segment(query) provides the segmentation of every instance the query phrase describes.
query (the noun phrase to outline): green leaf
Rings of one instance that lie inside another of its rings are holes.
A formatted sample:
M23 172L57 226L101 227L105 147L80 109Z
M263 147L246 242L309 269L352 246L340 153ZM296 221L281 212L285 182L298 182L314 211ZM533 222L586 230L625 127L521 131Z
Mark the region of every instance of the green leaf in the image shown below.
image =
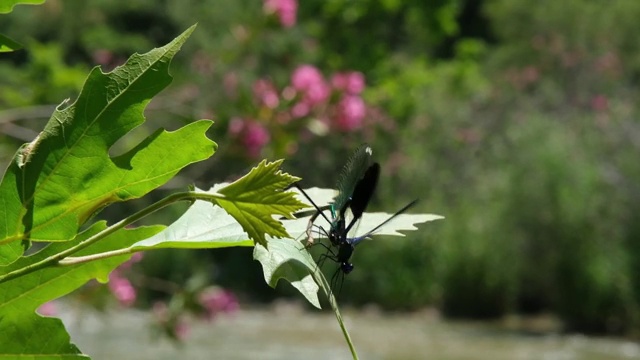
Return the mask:
M131 254L123 255L67 266L49 267L0 284L0 328L2 332L0 339L0 359L21 357L30 358L46 356L60 358L78 358L80 351L72 344L62 322L58 319L44 318L36 314L35 310L44 303L69 293L94 278L103 282L107 281L109 273L116 267L130 258ZM152 236L164 228L160 226L131 229L122 229L77 253L81 256L95 254L128 247L132 243ZM106 228L106 222L100 222L95 224L72 241L61 243L53 243L36 253L22 258L8 266L0 269L1 275L25 267L54 255L73 246Z
M405 235L399 231L413 231L419 229L414 225L429 222L445 218L443 216L432 214L410 214L404 213L397 216L390 222L379 229L371 236L375 237L384 235L405 237ZM349 237L355 237L364 235L377 226L389 218L392 214L380 212L374 213L364 213L360 221L349 234ZM316 221L316 224L328 229L328 223L321 218Z
M275 288L279 279L284 279L288 281L313 305L318 308L321 308L317 294L319 289L311 274L315 271L316 265L310 254L301 242L290 239L286 239L268 238L268 249L260 245L256 245L254 249L254 258L261 263L266 283Z
M124 65L107 74L96 68L91 72L76 102L70 107L57 109L41 134L32 142L21 147L7 170L0 186L0 266L13 262L22 252L21 240L48 241L65 241L73 238L82 224L97 211L109 204L140 197L169 180L185 165L211 157L217 145L205 137L205 131L212 125L210 121L198 121L170 133L160 129L128 152L115 158L109 158L108 150L115 142L144 121L143 111L152 97L172 81L168 69L171 60L194 29L191 27L169 44L143 55L134 54Z
M41 4L45 2L45 0L0 0L0 14L4 14L9 13L12 11L14 6L20 4L36 5Z
M24 47L23 46L23 45L2 34L0 34L0 52L9 52L18 50Z
M265 234L277 238L290 237L280 222L273 218L273 215L280 215L291 219L292 213L304 207L303 203L296 199L291 191L282 191L286 187L300 179L278 170L283 160L267 163L264 159L259 165L251 170L248 174L218 191L225 197L216 199L217 203L238 221L251 239L262 245L267 246Z
M208 201L197 200L179 219L165 229L154 236L131 245L131 250L145 250L163 248L215 248L237 246L254 246L253 242L238 221L221 208ZM319 306L317 294L318 288L308 272L315 267L315 263L299 241L266 237L269 250L262 246L257 246L254 252L254 258L260 262L264 269L265 281L272 286L276 285L278 280L282 278L290 282L315 306ZM306 231L308 222L308 218L284 220L285 229L289 236L301 240ZM335 192L333 190L313 188L306 191L321 204L328 203L332 199ZM215 195L219 196L219 191L229 184L217 184L208 191L195 190L199 193ZM297 203L287 196L282 200L286 203ZM285 193L301 197L294 189ZM270 216L270 220L277 221ZM298 205L296 209L302 208ZM272 172L277 168L273 167Z
M209 201L197 200L180 218L154 237L140 241L130 247L135 250L143 250L163 248L214 248L238 246L253 246L254 242L245 229L250 227L258 233L255 237L268 235L290 237L279 221L273 217L291 216L291 212L301 209L305 205L295 198L295 191L282 191L296 178L280 171L279 166L283 161L269 163L263 161L246 176L231 184L217 184L207 191L195 189L197 195L208 195ZM223 208L212 203L212 201L236 211L235 217L231 215ZM241 224L242 220L250 224ZM301 227L293 229L298 231Z
M254 242L249 237L238 222L222 208L204 200L197 200L182 216L163 231L148 239L143 240L130 246L135 250L143 250L165 248L179 248L183 249L206 248L216 248L238 246L253 246ZM195 189L199 193L214 194L226 184L219 184L207 191Z
M253 257L262 264L265 279L269 285L274 287L279 279L284 279L296 287L311 304L319 307L317 300L318 285L314 286L309 285L310 278L316 271L317 265L302 243L306 238L306 232L309 219L311 215L294 219L285 219L281 221L287 231L295 240L284 239L280 240L268 239L268 250L261 246L256 246ZM442 216L430 214L402 214L397 216L390 222L378 230L374 235L406 236L399 231L417 230L416 224L442 219ZM365 213L357 227L349 233L349 237L362 236L393 215L386 213ZM304 191L320 206L332 201L335 191L328 189L311 188ZM317 217L315 224L325 229L329 229L329 224L323 217ZM322 289L329 298L330 289L325 283L319 283L316 278L316 282ZM317 238L326 237L322 232ZM297 194L298 198L303 199L302 195Z

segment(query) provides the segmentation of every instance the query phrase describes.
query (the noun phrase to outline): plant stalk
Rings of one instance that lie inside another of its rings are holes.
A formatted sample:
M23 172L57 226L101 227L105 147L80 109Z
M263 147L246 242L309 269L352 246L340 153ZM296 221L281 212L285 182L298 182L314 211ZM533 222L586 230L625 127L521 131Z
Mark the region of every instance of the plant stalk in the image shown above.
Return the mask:
M122 249L124 252L116 254L109 254L113 252L101 254L89 255L94 257L93 259L85 260L81 257L67 262L62 262L62 260L79 251L84 249L111 234L171 204L182 201L188 201L201 200L213 202L217 199L224 198L222 194L199 193L190 191L172 194L145 208L94 235L82 242L66 250L54 255L40 261L0 276L0 284L7 281L14 279L47 267L59 264L64 265L71 265L88 261L99 258L126 254L128 249Z

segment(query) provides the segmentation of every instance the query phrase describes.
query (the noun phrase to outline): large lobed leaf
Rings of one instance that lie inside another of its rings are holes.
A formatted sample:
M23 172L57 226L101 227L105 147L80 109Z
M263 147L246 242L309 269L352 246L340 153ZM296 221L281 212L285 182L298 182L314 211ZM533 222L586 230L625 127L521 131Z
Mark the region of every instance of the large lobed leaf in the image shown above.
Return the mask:
M45 2L45 0L0 0L0 14L10 13L16 5L21 4L25 4L34 5L41 4Z
M20 49L24 46L23 45L6 36L2 34L0 34L0 53L4 52L8 52L15 51Z
M42 304L71 292L93 278L105 282L108 278L108 274L116 267L130 258L131 254L123 255L67 266L49 267L0 284L0 328L2 332L0 339L0 358L52 358L67 359L84 358L79 349L71 343L68 333L59 319L43 317L34 312ZM89 255L124 248L141 239L148 238L164 228L160 226L131 229L122 229L77 253L79 255ZM71 241L62 243L53 243L37 253L22 258L8 266L0 269L0 275L28 266L56 254L73 246L106 228L106 222L98 222Z
M207 138L204 133L211 125L210 121L198 121L173 132L158 130L129 152L115 158L109 158L108 149L119 139L144 121L143 111L152 97L172 81L168 69L171 60L194 29L191 27L169 44L142 55L135 54L122 66L107 74L96 68L92 70L76 102L67 108L56 110L43 131L36 139L19 150L0 183L0 265L9 264L21 255L24 241L65 241L73 238L82 224L98 210L111 203L140 197L169 180L182 168L191 163L211 157L217 145Z
M321 308L320 303L317 295L319 288L311 275L317 267L313 259L310 254L301 242L287 239L268 238L268 249L260 245L256 245L254 249L254 258L260 262L263 268L263 272L266 283L275 288L279 279L285 279L305 297L314 307Z

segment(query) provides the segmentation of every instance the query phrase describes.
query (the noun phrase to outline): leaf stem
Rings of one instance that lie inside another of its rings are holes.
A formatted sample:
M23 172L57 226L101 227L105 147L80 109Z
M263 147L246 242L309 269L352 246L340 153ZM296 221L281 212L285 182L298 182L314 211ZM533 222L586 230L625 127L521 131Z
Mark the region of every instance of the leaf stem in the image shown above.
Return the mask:
M224 198L224 195L190 191L172 194L145 208L111 226L92 236L80 243L68 249L40 261L0 276L0 283L5 282L53 265L71 265L110 256L121 255L128 253L124 252L116 254L108 254L113 252L91 255L64 262L62 260L79 251L84 249L100 240L156 211L176 202L185 201L201 200L214 202L218 199ZM83 259L92 256L96 257L88 260Z
M359 359L352 340L346 327L344 324L344 321L339 310L337 302L334 296L332 291L330 291L330 286L323 274L317 266L314 272L312 272L312 276L317 283L320 284L324 291L335 314L346 341L348 345L353 358L355 360Z
M58 263L59 266L67 266L74 265L101 259L105 259L110 257L131 254L138 252L128 248L123 249L119 249L85 256L75 257L68 257L60 260Z

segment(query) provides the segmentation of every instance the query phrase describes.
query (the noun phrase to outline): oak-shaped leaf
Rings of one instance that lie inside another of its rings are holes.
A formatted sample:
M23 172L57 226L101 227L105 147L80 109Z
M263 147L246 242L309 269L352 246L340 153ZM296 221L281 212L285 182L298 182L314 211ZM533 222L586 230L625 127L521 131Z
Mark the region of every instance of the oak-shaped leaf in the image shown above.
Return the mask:
M138 198L165 183L186 165L211 157L217 145L206 137L205 132L211 125L210 121L197 121L175 131L169 132L159 129L128 152L113 158L109 156L109 148L130 131L145 121L143 112L150 99L172 81L168 71L171 60L195 28L191 27L167 45L142 55L133 54L125 64L106 74L97 67L91 71L75 103L65 108L59 106L37 138L19 149L0 183L0 266L9 264L18 258L30 241L67 241L73 239L82 225L95 213L109 204Z
M47 267L11 280L0 283L0 328L2 332L0 339L0 359L8 358L45 358L68 359L86 358L76 346L71 343L69 335L60 319L40 316L35 311L40 305L69 293L93 279L106 282L111 271L130 258L131 253L72 265ZM125 248L135 242L153 235L163 229L162 225L129 229L121 229L78 252L77 256L86 256ZM25 256L5 267L0 267L0 275L30 266L72 247L107 228L106 223L102 220L80 234L73 241L53 243L33 255Z

